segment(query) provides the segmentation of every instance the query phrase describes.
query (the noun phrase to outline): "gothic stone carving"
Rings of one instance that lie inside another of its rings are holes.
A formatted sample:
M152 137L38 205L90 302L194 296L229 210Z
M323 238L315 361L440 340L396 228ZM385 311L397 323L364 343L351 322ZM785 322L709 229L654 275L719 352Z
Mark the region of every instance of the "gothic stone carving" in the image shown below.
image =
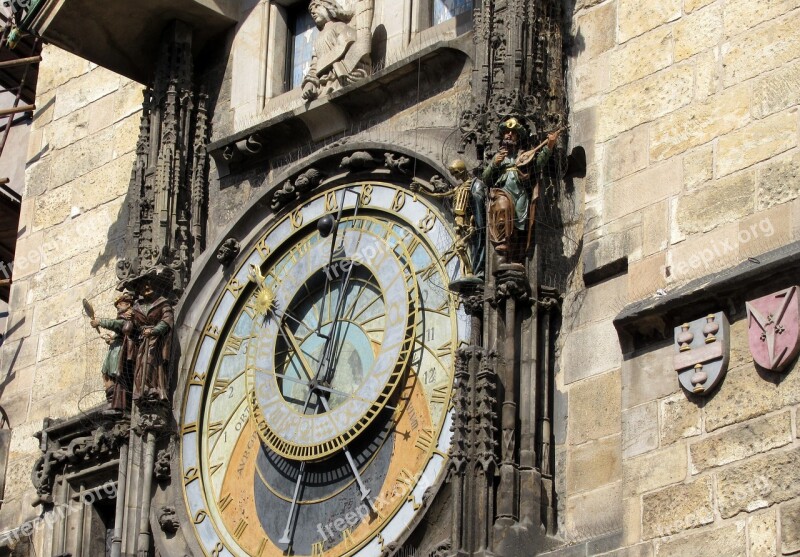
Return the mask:
M385 153L385 165L386 167L406 175L410 173L412 169L412 159L405 156L397 156L392 153Z
M749 345L755 363L763 369L780 373L794 360L800 351L800 287L793 286L779 292L750 301L746 303L749 332Z
M371 70L370 60L372 36L371 30L374 8L374 0L312 0L309 6L309 10L320 32L315 41L310 68L303 81L303 98L310 101L346 85L367 77Z
M358 151L346 157L344 157L340 165L341 167L351 171L365 169L369 169L377 167L380 163L380 161L374 157L368 152L364 151Z
M171 450L169 449L163 449L158 452L154 467L154 474L156 479L160 482L165 482L169 480L171 475L171 458L172 460Z
M238 241L234 238L228 238L219 248L216 256L218 261L224 266L228 266L234 261L241 251L241 247Z
M165 506L160 509L158 519L161 530L168 534L175 534L180 527L180 523L175 508L171 506Z
M135 162L132 171L128 194L129 214L126 255L116 267L119 280L127 280L156 265L170 266L175 272L175 287L179 292L189 283L192 262L203 252L205 241L207 198L207 156L205 148L208 138L207 96L202 90L196 91L193 82L192 51L192 29L176 21L165 33L161 46L154 80L145 92Z
M170 411L169 406L162 401L153 399L141 399L138 403L139 412L134 426L134 430L138 435L143 436L148 432L152 432L158 434L167 430L170 422L168 416Z
M312 168L297 176L294 180L287 180L282 187L273 194L272 201L270 207L274 210L279 210L295 200L299 199L306 193L318 187L324 178L324 175L317 169Z
M41 447L44 454L38 459L32 470L31 480L37 491L39 498L34 504L45 503L52 503L52 491L55 477L62 472L67 464L80 465L115 458L120 446L127 439L128 433L127 423L117 423L115 424L103 424L87 435L77 436L62 443L59 439L53 439L48 436L47 430L37 433L41 443Z
M500 264L495 274L497 278L496 303L512 298L521 302L529 302L531 298L530 286L525 268L521 264L515 263Z
M674 368L678 375L680 383L687 391L702 395L708 394L721 382L727 370L730 352L730 336L728 319L722 311L674 328L675 344Z

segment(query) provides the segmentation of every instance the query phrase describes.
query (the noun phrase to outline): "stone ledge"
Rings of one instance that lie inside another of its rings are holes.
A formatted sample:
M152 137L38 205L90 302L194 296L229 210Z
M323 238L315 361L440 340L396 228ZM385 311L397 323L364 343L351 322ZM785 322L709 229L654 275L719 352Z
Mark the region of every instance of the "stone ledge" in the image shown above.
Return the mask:
M656 340L671 338L673 327L685 321L697 318L713 311L744 311L744 301L797 284L800 273L800 240L754 258L750 258L731 268L697 279L662 296L640 301L627 306L614 318L614 325L621 338L626 352Z
M469 33L454 40L439 42L389 66L354 84L347 86L324 97L255 124L244 130L214 141L207 146L207 150L215 160L221 177L263 161L284 155L301 145L341 136L358 121L359 115L385 103L388 88L398 91L416 91L417 69L421 66L423 75L436 75L450 88L457 80L468 61L468 57L462 46L466 40L470 40L473 34Z

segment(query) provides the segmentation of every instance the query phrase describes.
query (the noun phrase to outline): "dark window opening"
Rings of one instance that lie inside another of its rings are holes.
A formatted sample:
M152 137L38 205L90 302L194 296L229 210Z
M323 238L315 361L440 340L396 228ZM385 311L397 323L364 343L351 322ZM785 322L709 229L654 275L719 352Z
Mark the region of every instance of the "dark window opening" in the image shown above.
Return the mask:
M310 67L313 51L313 47L318 31L306 4L293 8L290 13L287 51L288 53L285 86L286 91L300 86Z

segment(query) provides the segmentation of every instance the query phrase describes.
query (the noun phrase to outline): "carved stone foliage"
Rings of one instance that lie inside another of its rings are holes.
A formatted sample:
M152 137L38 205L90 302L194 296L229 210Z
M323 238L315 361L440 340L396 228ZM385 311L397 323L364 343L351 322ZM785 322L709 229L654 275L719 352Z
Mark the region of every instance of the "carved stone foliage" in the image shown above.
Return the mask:
M482 357L482 363L475 382L476 395L475 418L475 439L473 451L476 460L487 473L492 472L497 464L497 434L498 430L497 425L498 417L495 410L497 403L497 376L495 371L497 360L497 355L494 351L490 351Z
M94 463L116 458L120 445L128 439L128 424L123 422L102 424L82 433L66 435L60 438L53 435L46 429L38 433L43 454L37 461L32 470L31 479L40 499L36 503L52 503L52 493L55 477L62 472L67 465L78 467L89 467Z
M687 391L706 396L721 382L727 370L730 354L730 331L727 316L722 312L718 312L674 328L675 344L674 368L681 384Z
M303 98L310 101L356 81L366 78L371 72L370 58L372 41L371 29L374 10L374 0L312 0L309 6L309 10L319 30L313 49L313 54L309 70L303 81Z
M181 291L189 282L192 263L205 248L207 200L207 155L205 149L208 137L207 95L194 87L192 56L192 29L176 21L165 33L161 46L154 79L145 92L136 160L132 171L128 197L129 215L126 256L118 263L117 274L121 281L137 276L144 270L160 264L176 270L175 289Z
M470 456L470 441L472 433L473 414L471 404L471 390L469 371L469 364L474 352L473 349L463 348L458 350L455 369L455 380L453 400L455 410L451 429L453 437L449 453L450 458L449 469L450 474L463 474L466 468L466 464Z
M496 295L497 301L505 300L509 298L513 298L518 301L527 302L531 300L530 293L530 286L527 274L523 266L518 264L502 264L496 273L497 279L497 284Z
M170 422L169 417L169 405L162 401L145 399L138 403L139 411L133 428L137 434L142 435L148 432L152 432L158 434L168 430Z
M455 414L452 427L453 439L450 451L450 473L462 474L471 467L467 463L477 463L485 472L492 472L497 463L498 443L497 413L495 409L497 404L497 380L495 370L497 355L493 350L487 353L476 347L467 347L458 350L456 365L456 383L454 393ZM470 381L469 369L471 360L475 360L475 366L478 370L474 382Z

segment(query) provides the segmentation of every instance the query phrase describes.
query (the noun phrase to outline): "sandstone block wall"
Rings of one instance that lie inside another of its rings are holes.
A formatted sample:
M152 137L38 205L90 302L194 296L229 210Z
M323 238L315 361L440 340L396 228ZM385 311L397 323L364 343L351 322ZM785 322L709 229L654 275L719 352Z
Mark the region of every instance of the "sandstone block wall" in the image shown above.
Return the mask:
M80 300L87 298L102 316L113 316L116 283L115 266L122 247L121 239L127 225L127 208L124 203L134 158L142 99L142 86L53 47L44 47L37 93L37 108L32 125L7 328L8 336L0 351L0 402L8 415L13 429L4 499L0 512L0 524L11 528L38 513L30 504L33 498L30 473L41 452L33 434L42 428L43 418L74 417L104 401L100 368L107 346L87 322Z
M780 381L756 372L749 353L746 323L741 315L731 317L733 355L728 375L717 393L703 400L684 393L672 368L671 339L623 355L612 320L624 306L724 269L800 238L800 161L798 115L800 75L800 1L756 2L733 0L665 0L660 2L576 0L572 17L573 46L569 62L569 95L571 111L571 145L587 149L587 178L576 182L583 212L574 235L583 239L583 258L565 302L557 402L566 425L557 429L557 469L568 478L560 483L561 529L577 554L596 554L581 541L606 532L619 532L624 550L608 555L774 555L796 551L798 495L793 479L797 450L798 365ZM584 272L606 279L586 285ZM612 270L621 261L628 263L625 271Z

